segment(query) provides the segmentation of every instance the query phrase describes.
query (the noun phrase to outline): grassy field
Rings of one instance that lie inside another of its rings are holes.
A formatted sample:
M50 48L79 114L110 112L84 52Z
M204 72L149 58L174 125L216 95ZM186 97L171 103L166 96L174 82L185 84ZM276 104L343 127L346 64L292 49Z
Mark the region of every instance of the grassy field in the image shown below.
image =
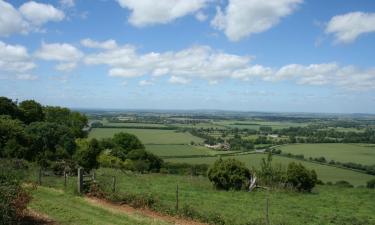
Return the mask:
M115 133L124 132L130 133L135 135L145 144L190 144L191 141L194 141L196 143L202 143L202 139L194 136L189 133L185 133L177 132L173 130L147 129L139 129L117 128L93 128L89 134L89 138L97 138L97 139L114 137L113 136Z
M224 120L220 121L217 121L213 123L215 124L231 128L250 129L258 130L260 126L265 126L272 127L273 130L275 130L292 127L303 126L301 127L309 125L307 123L303 123L289 122L288 121L282 122L267 121L253 120L240 121L234 120Z
M300 162L308 168L313 169L317 172L318 178L325 182L331 181L332 182L343 180L347 181L354 185L365 185L368 180L375 178L375 176L373 176L353 171L345 169L308 162L279 156L273 156L273 163L280 163L286 165L291 162ZM262 158L267 156L263 154L247 154L249 155L228 156L239 160L245 163L248 167L253 168L258 168L260 164ZM173 162L185 163L198 164L212 164L219 157L202 157L200 158L174 158L166 159L166 161ZM222 158L226 158L223 155Z
M28 207L32 210L46 215L51 219L62 225L77 225L81 224L90 225L101 225L105 224L118 225L129 225L166 224L166 223L138 215L133 214L129 215L91 204L83 198L58 190L52 188L42 187L38 187L37 189L32 191L32 195L33 199Z
M136 194L146 193L155 197L164 208L173 210L175 206L176 185L179 184L179 201L181 206L188 205L189 209L200 213L204 215L215 215L223 220L228 224L263 224L265 207L265 201L268 195L269 201L269 215L271 224L286 224L290 225L311 224L317 225L350 224L375 224L375 191L363 188L341 188L330 186L318 186L312 194L305 194L283 191L258 191L250 193L246 192L222 191L216 191L205 177L190 177L167 175L154 174L144 175L125 175L120 172L107 169L102 169L98 171L98 178L103 183L110 183L110 177L115 174L117 178L117 184L119 192L133 193Z
M225 154L232 153L235 151L216 151L202 146L180 145L146 145L146 150L157 155L162 157L165 156L189 156L206 155L210 155Z
M365 165L375 165L375 146L368 145L354 144L296 144L292 145L288 145L280 147L283 153L302 154L306 157L304 158L312 157L314 158L324 156L328 161L333 160L341 162L348 162L359 163Z

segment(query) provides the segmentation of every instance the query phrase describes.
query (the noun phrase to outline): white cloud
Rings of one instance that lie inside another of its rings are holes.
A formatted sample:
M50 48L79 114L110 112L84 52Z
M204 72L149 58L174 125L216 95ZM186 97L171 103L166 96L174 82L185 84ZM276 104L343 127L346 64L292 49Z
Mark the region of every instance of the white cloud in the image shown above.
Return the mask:
M153 82L149 80L141 80L139 83L140 86L148 86L153 85Z
M64 72L69 72L73 70L77 67L77 63L75 62L70 62L66 63L59 63L55 68L56 70Z
M193 46L179 51L153 52L139 54L134 46L128 45L123 45L114 49L102 50L96 53L88 55L84 58L84 62L88 65L107 65L109 68L109 75L124 78L143 77L150 74L154 80L161 76L170 76L168 82L174 84L187 84L194 79L201 79L206 80L211 84L216 84L220 81L226 79L233 79L245 81L258 80L266 82L273 82L290 81L302 85L331 85L346 89L365 90L370 90L375 89L375 70L370 70L361 69L350 66L343 67L336 63L328 63L304 65L300 64L290 64L277 68L268 67L263 65L251 63L252 57L225 53L221 51L215 50L207 46ZM145 85L147 81L140 83L140 85Z
M53 43L49 44L43 42L41 47L35 54L38 58L49 61L73 62L78 61L82 56L83 58L83 53L75 47L69 44L65 43Z
M187 84L191 82L192 81L183 77L171 76L169 80L168 81L169 83L178 84Z
M36 80L39 78L35 75L27 74L17 74L16 77L16 79L21 80Z
M75 5L75 0L60 0L59 2L61 6L68 8L74 7Z
M25 34L31 31L36 31L40 30L41 26L46 23L51 21L55 21L55 22L63 20L65 17L64 13L60 10L49 4L38 3L33 1L29 1L20 6L19 10L15 9L10 3L0 0L0 36L8 36L14 33L20 33Z
M325 32L327 33L331 33L335 36L336 42L343 43L350 43L354 41L361 35L366 33L375 32L375 13L352 12L346 14L334 16L328 23Z
M28 29L28 25L26 21L24 21L21 14L10 4L2 0L0 0L0 36L7 36L13 33L26 33Z
M199 11L195 16L197 20L202 22L206 20L208 17L208 16L201 11Z
M33 1L29 1L25 3L24 3L19 9L22 15L29 21L33 24L39 26L50 21L55 21L55 22L63 20L65 16L63 12L60 10L49 4L38 3Z
M31 58L28 53L26 48L24 46L18 45L10 45L0 41L0 71L12 72L13 73L18 73L18 74L27 72L35 68L36 66L34 62L32 62Z
M165 24L171 22L176 19L193 13L203 8L209 0L160 0L156 1L152 0L117 0L121 7L131 10L131 13L129 19L129 23L137 27L143 27L148 25L159 24Z
M86 39L81 40L81 44L85 47L90 48L109 49L113 49L117 47L117 44L115 40L110 39L103 42L94 41L94 40L88 38Z
M218 7L215 18L211 21L211 25L218 30L223 30L227 37L232 41L237 41L250 35L263 32L278 24L281 18L291 14L303 0L266 0L268 1L260 0L229 0L229 3L224 12Z

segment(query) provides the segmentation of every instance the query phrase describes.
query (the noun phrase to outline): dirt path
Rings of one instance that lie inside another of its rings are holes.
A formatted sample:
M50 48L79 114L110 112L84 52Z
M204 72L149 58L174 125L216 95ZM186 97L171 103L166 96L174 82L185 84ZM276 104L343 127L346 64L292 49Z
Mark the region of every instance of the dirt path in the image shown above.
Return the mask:
M30 209L28 209L27 215L26 215L22 218L21 225L58 225L58 223L50 219L48 216Z
M87 202L96 206L100 206L106 209L108 209L115 212L120 212L128 214L138 214L154 219L165 221L169 223L175 224L178 225L207 225L207 224L194 221L177 217L166 215L147 209L138 209L131 207L127 205L118 205L101 199L90 197L86 197L85 199Z

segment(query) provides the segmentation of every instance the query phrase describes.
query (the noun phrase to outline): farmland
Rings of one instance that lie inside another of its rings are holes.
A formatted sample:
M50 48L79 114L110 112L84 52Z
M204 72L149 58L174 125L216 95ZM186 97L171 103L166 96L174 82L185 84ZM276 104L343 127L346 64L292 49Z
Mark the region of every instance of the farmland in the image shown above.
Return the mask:
M275 163L279 163L285 166L291 162L299 162L308 168L313 169L317 172L319 179L325 182L334 182L342 180L345 180L355 185L364 185L369 180L374 178L374 176L369 175L349 170L326 165L309 162L278 156L274 156L273 159ZM243 162L250 168L255 168L259 169L260 164L262 159L267 156L263 154L248 154L246 155L228 156L236 159ZM185 163L198 164L205 164L203 163L211 164L219 158L216 157L202 157L198 158L172 158L166 159L166 161L173 162ZM227 157L222 156L223 159Z
M358 163L366 165L371 165L375 164L375 145L353 144L296 144L294 145L288 145L280 147L281 150L286 153L298 154L302 154L306 157L325 157L327 161L333 160L341 162L349 162Z

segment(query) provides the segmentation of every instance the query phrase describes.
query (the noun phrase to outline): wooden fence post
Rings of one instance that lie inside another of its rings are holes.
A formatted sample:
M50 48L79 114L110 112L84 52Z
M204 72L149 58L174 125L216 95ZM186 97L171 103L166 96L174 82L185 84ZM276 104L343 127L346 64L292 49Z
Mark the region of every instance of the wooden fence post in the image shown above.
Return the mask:
M78 168L77 179L77 185L78 193L81 194L83 193L83 168Z
M115 192L116 190L116 178L114 175L112 178L112 192Z
M41 185L42 185L42 168L40 168L38 174L38 184Z
M68 187L67 186L67 173L68 172L64 171L64 188Z
M179 188L177 183L176 190L176 211L180 210L179 209Z
M267 196L266 199L265 214L265 219L266 225L269 225L270 224L269 217L269 196Z

